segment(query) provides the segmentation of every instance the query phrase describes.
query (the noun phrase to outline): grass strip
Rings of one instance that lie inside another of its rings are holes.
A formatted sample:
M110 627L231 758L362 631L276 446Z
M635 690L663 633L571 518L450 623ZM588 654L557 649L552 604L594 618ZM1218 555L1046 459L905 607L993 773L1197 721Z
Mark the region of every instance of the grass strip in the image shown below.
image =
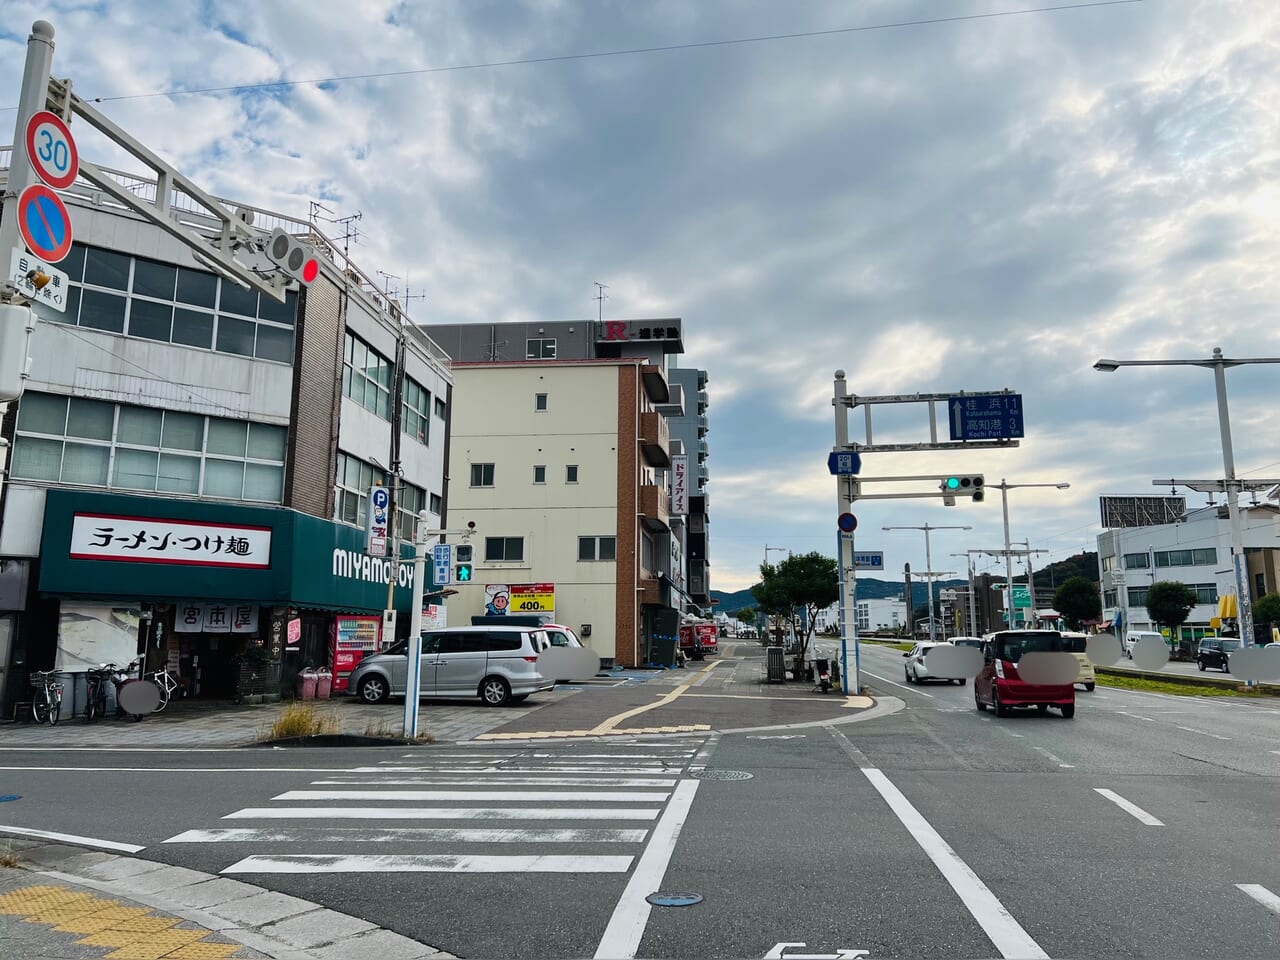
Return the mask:
M1097 673L1096 680L1098 685L1118 688L1183 696L1236 697L1260 698L1266 695L1257 690L1249 691L1226 686L1185 684L1174 681L1157 681L1144 678Z

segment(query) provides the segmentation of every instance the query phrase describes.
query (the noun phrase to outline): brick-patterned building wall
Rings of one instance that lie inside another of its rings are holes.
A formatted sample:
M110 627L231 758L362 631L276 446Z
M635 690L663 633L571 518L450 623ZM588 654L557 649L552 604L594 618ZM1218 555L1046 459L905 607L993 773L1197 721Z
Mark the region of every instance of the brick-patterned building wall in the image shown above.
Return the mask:
M639 600L637 595L638 573L638 462L639 367L627 364L618 367L617 484L616 605L616 636L615 663L624 666L637 666L640 661L637 614Z
M345 329L346 293L322 272L303 293L297 321L293 389L293 408L285 482L285 506L319 517L332 518L341 382L341 368Z

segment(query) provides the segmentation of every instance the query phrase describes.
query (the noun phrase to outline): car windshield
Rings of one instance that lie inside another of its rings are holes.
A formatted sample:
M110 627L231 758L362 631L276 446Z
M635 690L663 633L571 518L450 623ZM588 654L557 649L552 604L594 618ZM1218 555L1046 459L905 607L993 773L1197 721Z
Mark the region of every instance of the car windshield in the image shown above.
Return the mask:
M997 642L997 657L1008 662L1017 663L1026 652L1062 652L1064 648L1062 637L1057 633L1039 633L1027 632L1000 635Z
M1075 653L1085 653L1087 649L1088 640L1087 636L1079 635L1062 635L1063 648L1068 652Z
M1221 649L1225 652L1232 652L1241 648L1242 644L1241 640L1228 639L1221 641Z
M1201 650L1215 650L1220 649L1224 646L1219 640L1203 640L1201 643Z

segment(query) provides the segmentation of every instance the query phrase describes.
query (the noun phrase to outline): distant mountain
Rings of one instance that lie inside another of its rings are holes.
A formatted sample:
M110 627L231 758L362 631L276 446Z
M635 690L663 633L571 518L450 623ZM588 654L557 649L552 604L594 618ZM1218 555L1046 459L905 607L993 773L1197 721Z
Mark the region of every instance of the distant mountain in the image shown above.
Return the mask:
M900 580L889 581L860 576L857 580L857 599L896 599L902 596L904 588L904 582ZM720 601L714 605L715 612L732 614L740 610L755 606L755 601L749 588L733 592L727 592L712 590L710 595L713 601ZM927 603L927 592L924 582L912 579L913 604ZM935 591L948 588L967 586L967 580L936 580Z
M1094 583L1099 582L1098 557L1097 552L1085 552L1048 565L1044 569L1035 570L1034 577L1038 595L1041 590L1050 590L1060 585L1067 579L1074 576L1080 576Z

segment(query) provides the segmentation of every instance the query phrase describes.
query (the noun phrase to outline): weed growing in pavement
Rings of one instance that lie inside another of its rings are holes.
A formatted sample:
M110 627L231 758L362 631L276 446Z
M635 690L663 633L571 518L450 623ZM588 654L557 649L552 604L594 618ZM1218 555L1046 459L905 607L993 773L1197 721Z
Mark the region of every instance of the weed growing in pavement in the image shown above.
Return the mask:
M0 868L17 868L20 864L20 859L12 850L12 842L5 845L4 851L0 851Z
M364 736L373 737L387 738L396 736L397 732L388 720L369 721L364 730Z
M260 739L264 741L300 737L337 734L340 730L340 724L337 717L329 713L320 713L312 704L295 702L286 706L284 710Z

